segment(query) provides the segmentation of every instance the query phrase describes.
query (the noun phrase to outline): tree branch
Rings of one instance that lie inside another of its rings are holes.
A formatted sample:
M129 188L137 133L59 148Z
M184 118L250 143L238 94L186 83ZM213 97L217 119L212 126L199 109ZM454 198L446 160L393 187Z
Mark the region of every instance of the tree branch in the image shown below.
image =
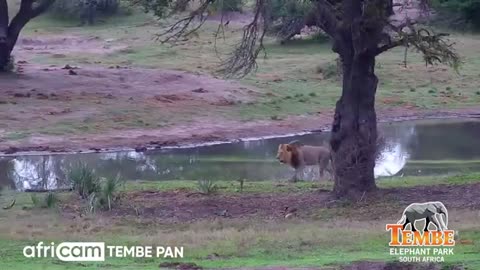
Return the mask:
M378 55L386 51L399 46L405 45L405 39L403 38L401 39L397 39L399 40L392 41L377 48L375 52L374 51L375 55Z
M257 70L257 65L256 60L260 52L264 50L263 42L269 23L267 11L269 0L256 0L254 17L251 23L245 26L241 42L235 49L227 60L223 62L220 71L228 76L234 76L241 77L245 76L253 70Z
M0 0L0 43L5 42L7 37L7 32L9 20L8 8L8 4L6 0Z
M173 40L175 43L178 39L183 36L187 36L191 34L200 28L204 23L208 17L208 16L203 15L211 3L212 3L216 0L206 0L200 7L193 11L187 16L177 21L173 24L168 27L165 31L157 35L157 38L161 40L162 43L168 42ZM199 18L199 23L192 29L188 29L196 18Z
M332 4L325 0L317 0L315 4L317 12L315 16L316 24L319 27L328 35L331 37L334 37L337 29L337 25L339 25L339 21L336 16L335 17L336 12Z
M29 21L42 13L47 10L50 5L56 0L22 0L20 5L20 9L16 15L12 20L8 28L8 46L11 51L19 36L20 32L23 28Z

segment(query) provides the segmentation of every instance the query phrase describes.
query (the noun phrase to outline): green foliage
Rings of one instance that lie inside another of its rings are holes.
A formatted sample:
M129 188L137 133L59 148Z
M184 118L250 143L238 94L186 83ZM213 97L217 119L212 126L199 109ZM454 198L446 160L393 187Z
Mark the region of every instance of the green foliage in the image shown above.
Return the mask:
M118 192L119 188L124 185L125 181L119 174L115 177L111 177L102 179L101 181L99 190L89 195L88 200L88 211L93 213L97 211L97 209L104 210L108 210L108 211L112 209L113 203L119 199Z
M51 11L54 15L59 17L64 18L80 17L82 13L86 7L86 3L90 0L56 0L52 6ZM110 15L115 14L118 12L121 5L121 0L96 0L97 6L96 4L96 9L100 14L105 15Z
M470 26L477 30L480 30L480 0L435 0L433 3L435 8L440 11L439 20L446 22L451 26L457 27Z
M88 198L91 194L99 191L101 187L100 186L100 178L96 174L94 170L90 168L84 163L81 163L71 169L68 173L68 179L72 184L73 190L77 192L82 198Z
M311 1L297 0L273 0L271 7L271 15L273 20L284 18L303 18L312 7Z
M185 1L179 0L178 1L172 0L127 0L132 4L134 4L139 6L142 7L145 13L151 12L156 16L160 18L164 17L166 15L171 11L171 7L173 7L177 10L181 10L185 8L189 1Z
M31 197L32 204L33 204L35 208L53 208L57 205L59 200L55 193L51 192L49 192L49 193L41 198L38 197L37 194L32 194Z
M279 37L283 41L287 40L294 36L295 34L299 34L302 29L306 24L308 19L308 12L312 9L312 5L311 1L297 0L273 0L272 3L270 13L270 19L272 23L272 26L269 32Z
M214 193L217 192L218 188L214 182L215 181L210 180L202 179L204 180L199 180L197 183L197 187L200 192L204 194L209 195Z
M209 10L211 13L223 12L242 11L242 7L244 6L243 0L217 0L212 4L210 5Z

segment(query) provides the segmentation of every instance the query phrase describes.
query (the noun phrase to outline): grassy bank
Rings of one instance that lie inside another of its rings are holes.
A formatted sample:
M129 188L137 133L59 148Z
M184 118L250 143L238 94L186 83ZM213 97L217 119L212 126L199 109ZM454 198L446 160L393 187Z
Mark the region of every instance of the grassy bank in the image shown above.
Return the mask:
M208 21L198 34L174 46L157 42L154 37L166 23L159 24L151 17L139 12L135 12L130 16L111 18L94 27L76 27L70 22L55 21L47 16L40 17L29 24L22 36L34 39L38 37L46 38L56 35L89 39L95 37L99 41L110 40L106 46L126 46L120 50L98 53L72 50L67 53L36 54L31 61L42 64L72 65L121 66L181 70L195 73L220 75L216 73L222 60L226 58L241 36L241 25L231 24L225 30L225 36L215 42L212 36L217 29L217 22ZM340 84L338 80L335 56L326 40L321 42L315 40L279 45L273 39L268 39L266 44L267 58L258 60L259 66L258 72L240 80L242 84L255 87L261 94L254 101L213 108L200 112L196 111L196 116L209 117L213 115L229 120L242 121L280 119L295 115L314 115L332 110L340 94ZM458 74L443 65L426 67L418 53L409 52L407 68L402 65L404 49L395 49L379 56L377 63L377 72L380 82L377 94L377 108L398 108L428 110L451 108L464 108L477 105L480 101L480 93L477 86L477 79L480 72L480 51L478 35L453 34L452 39L456 41L459 53L464 57L465 64ZM118 114L107 111L103 113L102 127L111 122L111 129L154 128L187 122L193 112L187 110L170 115L165 112L151 114L156 109L147 106L141 107L136 106L129 114L136 114L135 119L144 119L141 123L126 119L117 120ZM35 133L54 135L91 133L98 129L92 119L79 119L72 121L58 123L58 128L54 125L45 130L17 130L8 136L28 137ZM72 108L82 105L74 100L72 104Z
M386 197L358 204L338 202L329 207L321 206L309 215L291 219L271 220L260 217L254 218L221 218L193 220L186 223L166 223L154 218L145 219L128 216L113 216L108 212L99 212L92 214L77 215L63 207L48 209L35 208L29 194L4 191L0 197L1 206L7 205L12 198L16 198L16 205L10 210L0 210L0 269L88 269L96 267L103 269L157 269L164 259L109 258L103 263L65 263L52 258L34 259L23 258L22 250L25 245L33 245L40 241L48 242L81 241L103 241L110 245L181 245L185 247L185 258L167 261L180 262L190 262L208 268L282 266L322 266L343 265L358 261L368 260L391 261L396 259L388 254L388 235L385 231L385 224L395 222L405 205ZM463 265L468 269L480 269L480 226L478 210L457 207L449 209L451 219L449 225L458 232L454 255L445 257L447 264ZM239 192L238 182L219 182L217 194L205 197L201 202L207 202L212 198L238 196L275 194L286 198L293 194L310 193L320 189L331 189L331 184L306 183L286 184L281 185L271 182L245 183L243 192ZM466 186L480 182L480 174L464 175L435 178L431 177L409 177L378 181L381 188L412 188L445 184L445 193L453 186ZM127 198L131 194L169 194L198 191L195 183L183 181L159 182L146 182L139 181L128 183L122 192ZM73 204L71 193L58 194L60 205ZM371 213L384 213L376 218Z

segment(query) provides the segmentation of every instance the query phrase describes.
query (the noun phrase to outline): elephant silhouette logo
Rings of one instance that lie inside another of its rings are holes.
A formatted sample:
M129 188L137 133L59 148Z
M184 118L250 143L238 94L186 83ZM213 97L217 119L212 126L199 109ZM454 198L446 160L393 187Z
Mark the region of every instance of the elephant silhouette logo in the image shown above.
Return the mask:
M425 220L425 225L423 231L428 232L431 224L435 225L437 231L443 231L448 230L448 212L446 208L442 202L434 201L436 202L414 203L410 204L404 211L401 218L397 223L402 225L404 231L410 223L411 231L415 232L419 229L416 224L417 221Z

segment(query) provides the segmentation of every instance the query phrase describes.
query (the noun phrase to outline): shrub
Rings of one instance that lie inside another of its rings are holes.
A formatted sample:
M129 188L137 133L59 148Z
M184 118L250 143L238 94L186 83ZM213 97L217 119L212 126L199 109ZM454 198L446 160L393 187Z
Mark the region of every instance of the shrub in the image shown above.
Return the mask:
M270 21L272 22L269 32L274 35L283 43L295 36L296 34L300 34L302 29L306 26L311 26L315 25L315 21L308 14L312 7L312 3L310 1L296 0L272 0Z
M210 4L209 11L212 13L239 11L242 11L243 4L244 6L243 0L216 0L211 6Z
M476 30L480 30L480 16L477 15L480 14L480 0L434 0L433 5L435 9L439 12L437 21L440 23L447 23L447 26L458 28L463 28L470 27Z
M84 10L85 6L84 4L85 0L56 0L52 6L51 11L53 15L62 18L79 18ZM97 0L97 7L96 9L100 15L111 15L116 14L119 10L121 1L117 0Z
M77 192L83 199L88 198L91 194L100 191L100 178L96 175L95 171L87 166L86 164L81 163L71 169L68 174L68 179L72 184L73 190Z
M106 210L111 210L114 202L118 200L119 196L118 195L118 190L124 183L123 179L119 174L115 177L111 177L102 179L101 181L99 190L89 195L88 202L88 208L89 212L96 212L97 209Z
M199 180L197 183L197 187L200 192L204 194L209 195L215 193L218 189L218 188L212 180L207 180L203 179L205 180Z
M58 199L55 193L51 192L50 192L42 198L40 200L37 195L38 194L32 194L31 197L32 204L33 204L35 208L53 208L57 205L58 201Z

